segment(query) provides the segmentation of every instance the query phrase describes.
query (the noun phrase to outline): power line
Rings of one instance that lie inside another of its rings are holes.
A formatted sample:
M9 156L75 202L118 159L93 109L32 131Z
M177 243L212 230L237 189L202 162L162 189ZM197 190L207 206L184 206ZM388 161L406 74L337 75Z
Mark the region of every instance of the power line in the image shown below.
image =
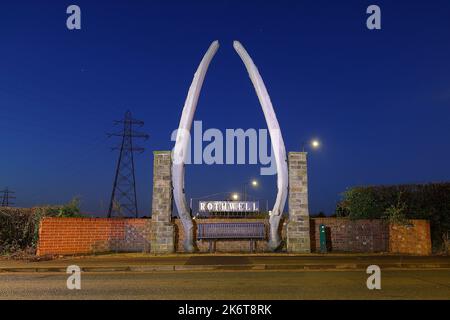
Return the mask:
M139 138L148 139L148 135L144 133L138 132L133 130L133 126L143 127L144 123L143 121L132 118L131 111L126 111L124 119L113 122L116 125L120 124L124 126L122 132L113 133L109 133L108 137L116 136L122 138L119 146L111 148L114 150L120 150L117 165L111 198L108 213L108 217L116 216L121 217L125 215L138 217L138 212L135 177L134 160L133 152L143 152L144 148L133 146L133 138Z

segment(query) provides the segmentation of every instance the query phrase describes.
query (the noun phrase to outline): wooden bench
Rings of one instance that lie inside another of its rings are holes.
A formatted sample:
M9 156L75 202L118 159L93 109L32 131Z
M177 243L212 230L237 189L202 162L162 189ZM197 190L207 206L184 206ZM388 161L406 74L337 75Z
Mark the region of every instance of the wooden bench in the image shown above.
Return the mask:
M215 248L215 241L222 239L248 239L250 242L250 251L254 253L255 247L255 240L262 240L266 239L266 228L263 222L232 222L228 223L199 223L197 226L197 240L209 240L209 251L213 253L213 244Z

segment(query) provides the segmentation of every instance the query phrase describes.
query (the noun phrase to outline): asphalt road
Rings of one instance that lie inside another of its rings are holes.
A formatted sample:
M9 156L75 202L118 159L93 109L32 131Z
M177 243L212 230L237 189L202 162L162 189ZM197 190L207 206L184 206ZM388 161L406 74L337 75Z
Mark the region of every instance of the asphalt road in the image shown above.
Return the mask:
M181 272L125 273L82 273L81 278L81 290L68 290L66 286L67 275L62 273L8 273L0 274L0 299L240 299L402 299L443 299L450 300L450 270L382 270L381 290L368 290L366 286L367 274L363 271L294 271L288 272L260 271Z

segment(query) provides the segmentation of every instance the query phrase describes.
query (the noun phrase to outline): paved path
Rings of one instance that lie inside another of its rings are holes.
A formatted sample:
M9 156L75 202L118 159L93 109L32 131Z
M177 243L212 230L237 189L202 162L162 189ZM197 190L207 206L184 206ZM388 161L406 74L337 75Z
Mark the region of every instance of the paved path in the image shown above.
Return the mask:
M4 260L0 260L0 272L15 271L14 268L32 271L33 267L36 271L42 271L46 268L50 271L63 271L68 265L77 265L87 271L100 271L100 268L112 271L127 271L148 270L155 266L154 270L189 270L211 266L219 266L225 269L235 266L244 269L252 269L267 270L276 269L280 270L305 269L364 269L368 266L374 264L384 268L450 268L450 257L427 256L427 257L372 254L372 255L353 254L337 255L298 255L276 254L256 255L206 254L186 255L156 256L141 254L110 254L106 255L79 257L70 257L56 260L35 262Z
M244 271L198 272L110 273L83 273L81 280L82 290L67 290L66 285L67 275L60 273L0 273L0 299L233 299L237 300L254 299L443 299L450 300L450 270L408 270L406 271L382 271L382 290L368 290L366 286L367 274L363 271Z

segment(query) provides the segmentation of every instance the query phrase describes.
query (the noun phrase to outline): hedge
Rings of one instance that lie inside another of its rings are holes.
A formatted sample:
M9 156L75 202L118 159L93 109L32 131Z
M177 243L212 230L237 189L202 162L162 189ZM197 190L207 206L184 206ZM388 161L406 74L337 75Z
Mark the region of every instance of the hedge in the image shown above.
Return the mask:
M26 250L33 252L35 249L38 241L39 225L42 218L46 216L61 217L74 217L81 216L79 213L79 201L75 199L65 205L59 206L50 206L31 208L22 208L0 207L0 255L11 254Z
M442 246L444 237L450 232L450 183L431 183L427 184L420 184L367 186L355 187L350 189L343 193L343 199L338 205L336 209L336 214L340 216L347 216L353 219L364 219L391 218L393 213L397 214L397 218L403 215L407 219L426 219L430 221L432 242L435 248Z

